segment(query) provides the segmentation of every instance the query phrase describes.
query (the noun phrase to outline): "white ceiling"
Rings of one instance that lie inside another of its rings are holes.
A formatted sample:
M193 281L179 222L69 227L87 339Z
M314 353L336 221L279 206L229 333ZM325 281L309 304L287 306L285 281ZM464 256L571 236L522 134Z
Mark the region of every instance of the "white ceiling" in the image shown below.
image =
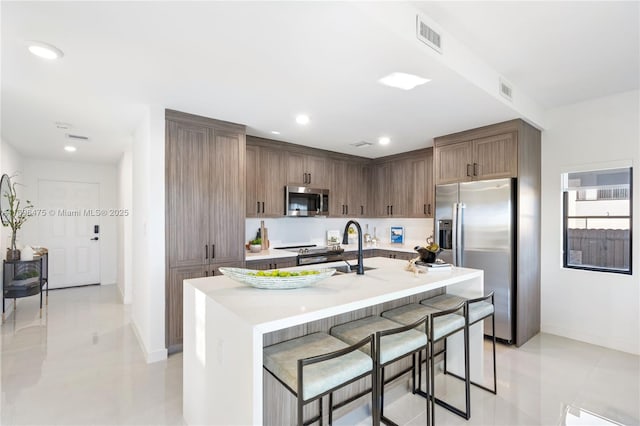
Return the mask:
M401 35L391 24L382 22L368 11L378 9L392 13L395 9L408 7L424 13L545 108L638 88L639 63L638 30L638 3L478 2L373 3L345 2L1 2L2 17L2 77L1 98L2 138L27 156L114 163L129 144L144 104L152 104L248 125L248 133L368 157L376 157L428 146L436 136L522 116L512 107L448 67L421 42ZM407 92L378 85L375 81L393 71L408 72L431 78L431 82ZM65 52L63 60L48 62L33 56L26 50L26 40L39 40L53 44ZM90 136L91 141L78 145L78 152L72 155L63 152L66 132ZM383 134L392 138L391 145L356 149L348 145L363 140L374 142ZM310 114L312 122L304 128L295 124L294 116L302 111ZM55 128L56 120L73 124L68 131ZM415 21L406 22L408 31L415 31ZM279 136L270 135L271 130L281 131Z

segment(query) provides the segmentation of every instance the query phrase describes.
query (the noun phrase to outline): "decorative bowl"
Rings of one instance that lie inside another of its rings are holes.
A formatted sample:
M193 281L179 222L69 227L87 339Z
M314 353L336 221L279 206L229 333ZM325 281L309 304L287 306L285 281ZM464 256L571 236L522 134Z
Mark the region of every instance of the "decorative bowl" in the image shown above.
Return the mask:
M315 270L316 274L289 276L275 276L267 275L279 270L258 271L240 268L224 267L219 268L221 273L230 278L241 283L257 288L264 289L283 290L307 287L329 277L337 271L332 268L324 268ZM285 271L290 272L300 273L303 271ZM266 275L257 275L259 272Z

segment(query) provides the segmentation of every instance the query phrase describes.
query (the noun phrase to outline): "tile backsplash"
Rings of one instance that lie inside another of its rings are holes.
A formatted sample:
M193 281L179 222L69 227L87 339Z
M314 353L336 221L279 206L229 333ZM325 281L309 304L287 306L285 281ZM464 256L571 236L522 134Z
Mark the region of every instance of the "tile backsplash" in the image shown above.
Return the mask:
M331 218L313 217L309 218L283 217L284 218L246 219L245 242L254 238L262 220L264 220L272 247L310 243L321 245L326 244L327 230L340 230L341 235L348 220L344 218ZM361 218L357 220L365 233L368 224L369 233L373 236L375 226L377 238L384 243L390 243L391 226L404 226L405 242L425 243L427 237L433 234L433 219L428 218L422 219L394 218Z

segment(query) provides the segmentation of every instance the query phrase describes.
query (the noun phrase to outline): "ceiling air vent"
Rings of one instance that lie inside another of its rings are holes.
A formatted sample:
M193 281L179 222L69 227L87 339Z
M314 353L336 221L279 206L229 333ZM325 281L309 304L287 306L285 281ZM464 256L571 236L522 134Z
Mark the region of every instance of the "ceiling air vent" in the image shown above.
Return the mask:
M502 96L508 100L511 101L513 100L513 90L510 84L509 84L502 79L499 79L499 91Z
M88 141L89 139L89 137L81 135L70 134L68 133L67 132L66 137L69 139L79 140L84 141Z
M358 148L374 145L372 143L365 141L361 141L359 142L358 142L350 144L350 145L355 147Z
M441 39L441 35L437 32L431 27L424 22L420 15L417 15L417 26L416 28L417 38L438 52L442 53Z

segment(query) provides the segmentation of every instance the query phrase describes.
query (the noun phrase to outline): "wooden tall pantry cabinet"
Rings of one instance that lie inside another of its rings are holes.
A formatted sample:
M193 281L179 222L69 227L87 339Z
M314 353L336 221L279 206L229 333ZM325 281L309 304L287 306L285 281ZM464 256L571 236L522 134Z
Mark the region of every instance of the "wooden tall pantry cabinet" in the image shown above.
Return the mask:
M217 274L220 266L244 266L245 188L245 127L240 125L174 111L166 110L165 156L166 174L166 344L170 352L182 349L182 304L183 280Z

